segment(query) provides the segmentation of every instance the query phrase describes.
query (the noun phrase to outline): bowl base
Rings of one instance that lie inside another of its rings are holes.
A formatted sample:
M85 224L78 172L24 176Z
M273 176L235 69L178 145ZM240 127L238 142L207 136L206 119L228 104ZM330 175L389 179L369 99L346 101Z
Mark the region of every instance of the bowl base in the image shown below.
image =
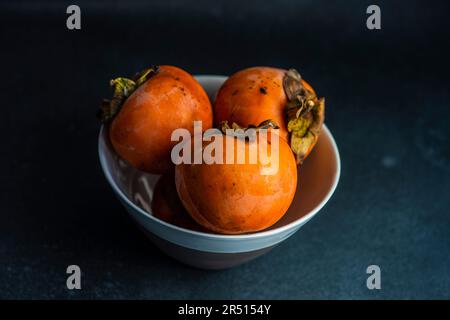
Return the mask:
M221 270L231 268L248 262L268 252L276 246L276 245L253 251L236 253L217 253L201 251L177 245L161 238L149 232L139 225L138 226L156 247L157 247L164 253L170 257L186 265L200 269L211 270Z

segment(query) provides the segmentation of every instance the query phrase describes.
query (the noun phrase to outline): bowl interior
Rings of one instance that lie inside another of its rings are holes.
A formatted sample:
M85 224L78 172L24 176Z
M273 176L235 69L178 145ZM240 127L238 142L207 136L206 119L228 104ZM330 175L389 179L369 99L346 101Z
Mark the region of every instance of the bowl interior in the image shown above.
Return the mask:
M337 184L340 172L340 161L336 145L329 130L324 126L316 146L310 155L298 169L298 183L295 198L289 210L277 223L267 230L272 230L284 227L300 219L312 217L330 198ZM107 130L102 130L100 137L100 148L102 167L110 176L114 185L133 203L151 216L151 204L154 188L159 176L145 173L134 168L120 158L113 149L108 139ZM198 81L203 85L212 102L217 91L226 78L222 76L197 76Z

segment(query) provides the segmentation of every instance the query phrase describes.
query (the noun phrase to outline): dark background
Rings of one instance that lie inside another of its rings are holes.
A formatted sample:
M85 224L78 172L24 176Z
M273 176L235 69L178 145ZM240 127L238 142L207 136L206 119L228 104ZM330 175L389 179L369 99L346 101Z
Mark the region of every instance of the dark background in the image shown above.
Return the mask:
M0 149L0 298L168 298L191 299L215 298L228 299L262 298L289 299L306 298L371 299L450 298L450 188L449 23L450 5L448 1L208 1L138 1L110 2L76 1L82 12L82 30L70 32L66 27L68 1L2 1L0 5L1 74ZM133 224L104 179L97 156L97 135L100 128L95 115L100 99L110 95L108 80L117 75L129 75L151 64L170 64L179 66L194 74L230 74L242 68L258 65L297 68L327 101L327 124L336 139L341 154L342 174L336 193L319 215L272 252L254 261L231 270L210 272L190 268L173 261L157 250ZM83 271L82 291L66 290L66 266L77 263ZM382 30L371 31L366 28L366 7L374 2L382 8ZM372 264L380 265L382 272L382 290L369 291L366 287L366 267Z

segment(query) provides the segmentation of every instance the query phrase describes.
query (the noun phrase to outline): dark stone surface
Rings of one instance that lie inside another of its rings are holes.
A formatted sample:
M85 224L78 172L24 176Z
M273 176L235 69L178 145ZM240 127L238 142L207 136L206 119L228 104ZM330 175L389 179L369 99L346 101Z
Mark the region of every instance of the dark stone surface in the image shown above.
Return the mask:
M1 91L0 280L0 298L214 298L233 299L256 298L337 298L341 299L364 298L450 298L450 173L449 38L448 1L378 2L382 10L382 31L368 31L365 26L367 1L278 1L271 4L261 1L244 5L242 1L169 1L109 3L77 1L82 10L82 31L68 31L65 25L67 2L2 2L0 6L1 72ZM327 124L333 133L341 152L342 176L336 193L321 213L291 238L265 256L237 268L219 272L207 272L186 267L161 254L133 224L111 191L100 170L96 146L99 126L94 116L100 99L111 94L107 82L115 75L129 75L150 64L174 64L196 74L230 74L242 68L257 65L296 67L327 101ZM79 264L83 272L82 291L72 292L65 288L65 270L68 264ZM382 271L382 291L369 291L366 287L366 266L378 264Z

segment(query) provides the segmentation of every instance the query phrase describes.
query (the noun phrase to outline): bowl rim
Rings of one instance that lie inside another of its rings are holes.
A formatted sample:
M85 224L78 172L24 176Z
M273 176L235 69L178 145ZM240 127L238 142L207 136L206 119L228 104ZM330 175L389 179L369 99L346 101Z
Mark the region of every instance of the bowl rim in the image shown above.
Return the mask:
M305 215L283 226L268 230L257 231L257 232L246 234L230 235L207 233L188 229L177 226L164 221L154 216L150 213L141 208L128 198L116 183L108 169L106 162L106 158L102 151L101 145L103 137L104 125L101 126L98 139L98 150L99 158L102 170L108 182L119 197L135 210L146 217L171 229L177 231L195 236L218 240L244 240L255 239L274 236L301 225L306 222L322 209L330 199L337 187L340 178L341 170L341 162L338 148L333 136L325 124L323 124L322 130L328 137L331 143L332 149L336 156L336 169L331 187L324 198L320 202L317 206ZM202 78L226 78L226 76L214 75L196 75L195 79Z

